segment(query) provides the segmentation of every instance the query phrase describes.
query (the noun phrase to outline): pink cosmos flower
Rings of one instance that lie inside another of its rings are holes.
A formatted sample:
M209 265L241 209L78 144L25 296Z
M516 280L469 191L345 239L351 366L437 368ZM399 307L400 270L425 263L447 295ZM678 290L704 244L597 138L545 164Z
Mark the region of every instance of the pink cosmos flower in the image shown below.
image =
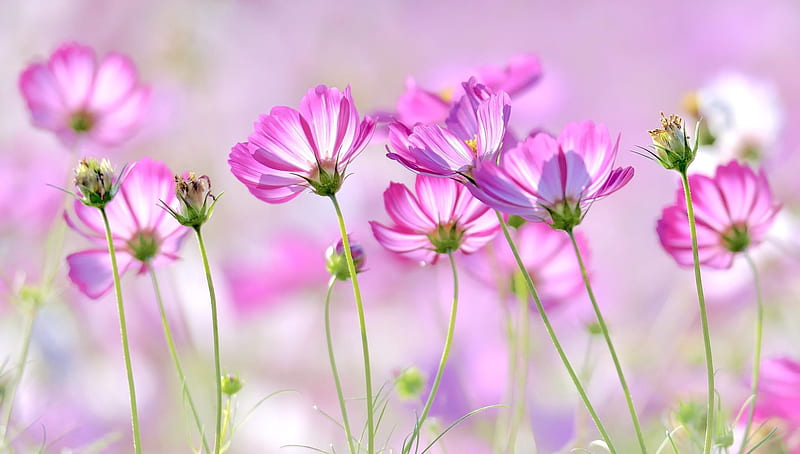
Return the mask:
M557 231L542 223L524 223L512 233L516 245L527 270L536 284L536 289L544 307L548 309L565 306L584 294L584 283L569 237L562 232ZM465 262L467 267L480 281L503 292L511 292L514 276L519 273L519 268L505 238L498 236L492 243L490 248L483 248L480 253L470 256ZM576 232L576 238L585 260L589 262L588 251L588 244L585 238L580 232Z
M727 269L732 265L735 254L761 242L780 208L774 200L764 172L755 173L748 167L733 161L726 165L718 167L713 178L702 175L691 175L689 179L696 221L700 263L712 268ZM657 225L657 231L662 247L682 266L689 267L693 265L691 238L682 185L676 193L675 203L664 209Z
M502 154L501 166L487 160L474 169L473 175L476 186L469 185L474 195L490 206L500 211L534 221L546 221L555 228L567 230L579 224L589 205L594 201L609 195L623 187L633 177L634 171L632 167L613 169L618 149L619 137L614 143L604 125L588 121L581 123L568 123L557 139L545 133L539 133L521 142L514 148Z
M461 86L446 87L437 93L419 86L414 78L407 78L406 83L406 90L396 103L397 120L406 125L412 126L418 123L437 123L445 120L455 100L461 99ZM469 74L493 92L502 91L513 97L519 94L532 86L542 77L542 67L538 57L528 54L520 54L511 58L507 65L503 67L488 65L476 69Z
M248 138L248 142L235 145L229 156L231 171L257 198L270 203L282 203L291 200L307 187L319 195L329 196L338 191L345 176L346 168L350 163L366 146L374 130L375 121L367 115L361 120L352 98L349 86L342 92L337 89L320 85L309 90L301 101L299 111L285 106L274 107L269 114L260 116L255 125L255 130Z
M167 206L176 205L173 174L164 163L145 158L135 164L121 185L119 192L106 207L117 257L120 274L133 267L138 267L138 273L145 273L149 265L156 267L175 260L182 241L189 230L172 219L158 204L162 200ZM109 291L113 284L112 268L106 243L105 231L100 210L85 205L77 199L74 204L75 215L83 226L79 226L69 216L65 216L69 226L90 240L97 247L71 254L67 258L69 277L82 293L91 298L99 298Z
M72 147L82 136L102 146L113 146L121 144L135 133L145 114L151 90L139 83L136 69L133 63L127 56L117 53L108 53L99 63L93 48L75 43L67 43L60 46L46 62L32 63L20 76L19 87L31 113L34 126L54 132L66 147Z
M783 425L783 438L788 441L789 449L792 454L800 454L800 363L786 357L778 357L765 360L761 367L761 376L759 384L759 394L753 419L758 422L770 420L779 420Z
M472 170L480 161L495 160L502 149L511 108L509 96L503 92L493 93L486 87L477 83L475 78L471 78L468 82L464 83L465 95L459 102L453 105L446 123L447 128L433 124L418 124L411 129L399 122L395 122L390 125L389 142L391 150L386 156L399 162L411 170L423 174L455 178L461 181L468 181L471 177Z
M374 221L370 222L373 233L380 244L387 249L404 255L409 258L425 263L434 264L440 255L458 251L468 254L476 251L489 242L499 229L499 224L490 209L472 196L464 186L452 180L418 175L415 184L415 194L411 193L405 186L398 183L392 183L384 193L384 200L386 209L395 226L389 227Z

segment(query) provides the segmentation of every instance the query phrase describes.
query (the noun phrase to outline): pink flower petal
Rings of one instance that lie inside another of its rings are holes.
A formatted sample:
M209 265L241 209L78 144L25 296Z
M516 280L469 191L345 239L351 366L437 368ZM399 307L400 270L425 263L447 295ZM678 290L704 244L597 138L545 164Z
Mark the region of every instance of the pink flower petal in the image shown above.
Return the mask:
M83 293L90 298L97 299L109 292L113 286L113 275L109 253L107 249L91 249L68 255L66 259L69 267L68 277L79 289ZM136 261L130 254L122 251L117 251L116 255L120 276Z

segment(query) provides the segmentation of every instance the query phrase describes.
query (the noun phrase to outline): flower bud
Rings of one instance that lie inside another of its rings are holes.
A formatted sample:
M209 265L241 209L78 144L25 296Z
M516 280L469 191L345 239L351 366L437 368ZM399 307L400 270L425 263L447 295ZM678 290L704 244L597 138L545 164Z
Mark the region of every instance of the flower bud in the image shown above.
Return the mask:
M88 206L102 208L113 198L117 191L119 186L119 181L114 180L114 172L109 161L106 158L99 162L93 158L83 158L74 169L74 183L77 189L81 201Z
M419 368L412 366L402 371L396 380L395 389L401 400L410 400L417 399L425 389L425 378Z
M345 281L350 278L343 242L340 239L336 244L329 247L326 251L326 267L330 274L338 280ZM360 273L364 271L364 267L366 258L363 248L359 245L350 240L350 248L356 273Z
M176 210L164 204L164 208L182 225L191 227L198 228L210 218L217 199L211 192L211 184L210 179L207 175L198 176L192 172L190 172L184 176L175 175L175 193L179 203L179 208ZM210 198L212 200L211 204L207 203Z
M676 115L665 116L662 112L661 117L662 129L654 129L649 131L655 149L655 153L651 153L660 164L667 169L681 172L685 172L691 162L694 160L698 144L696 139L694 146L690 146L688 142L688 138L685 132L682 118Z
M221 377L221 387L222 393L226 395L231 396L239 392L243 387L244 381L240 379L238 375L227 374Z

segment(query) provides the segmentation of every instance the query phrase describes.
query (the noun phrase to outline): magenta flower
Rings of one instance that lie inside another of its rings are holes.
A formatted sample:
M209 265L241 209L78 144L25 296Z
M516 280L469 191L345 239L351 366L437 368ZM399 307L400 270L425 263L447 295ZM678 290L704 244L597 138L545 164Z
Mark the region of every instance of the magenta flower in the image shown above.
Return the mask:
M490 209L472 196L464 186L452 180L418 175L415 184L415 194L411 193L405 186L398 183L392 183L384 193L384 201L387 212L394 223L391 228L374 221L370 222L373 233L380 244L389 250L402 254L411 259L430 264L434 264L440 255L460 251L467 254L475 252L490 241L499 229L499 225L495 216Z
M580 223L589 205L594 201L609 195L621 188L630 181L634 173L633 167L613 168L617 153L619 140L613 142L605 126L586 121L582 123L568 123L557 139L545 133L540 133L521 142L514 148L503 153L501 165L486 161L474 170L473 175L476 186L469 185L474 195L493 208L511 215L517 215L529 220L547 222L557 229L570 230Z
M389 142L391 150L386 156L399 162L414 172L428 175L454 178L460 181L470 181L473 167L483 160L495 160L502 148L511 107L509 96L505 92L492 93L485 86L478 84L473 78L464 84L465 96L457 103L453 105L446 123L447 127L419 124L410 129L402 123L396 122L390 125Z
M270 203L281 203L291 200L307 187L319 195L330 196L338 191L345 176L347 166L366 146L374 130L375 124L373 119L367 116L361 120L352 98L349 86L342 92L337 89L320 85L309 90L300 102L300 111L284 106L274 107L268 115L261 115L255 125L255 130L248 138L248 142L235 145L229 156L231 171L257 198Z
M157 204L162 200L167 206L176 205L173 173L162 163L145 158L135 164L120 186L119 192L105 208L108 216L121 275L131 267L138 267L138 273L144 273L150 265L156 267L175 260L182 241L189 230L175 221ZM75 215L83 226L78 226L69 216L65 216L69 226L94 243L96 247L71 254L67 258L69 277L82 293L91 298L99 298L109 291L114 283L102 218L100 210L85 205L77 199L74 204Z
M714 178L701 175L690 175L689 180L697 227L699 262L712 268L726 269L732 266L734 255L762 242L781 205L775 202L763 171L756 174L748 167L733 161L717 168ZM662 247L682 266L689 267L693 265L691 237L682 185L677 192L675 203L664 209L657 225L657 231Z
M528 272L536 284L536 289L544 307L548 309L566 306L584 294L584 282L569 237L561 232L557 231L542 223L524 223L512 233L518 250ZM482 282L491 287L495 287L501 292L511 292L514 276L519 274L519 268L505 238L498 236L494 241L491 248L482 249L480 253L471 256L465 261L467 268ZM576 239L584 256L588 262L588 244L582 233L576 232Z
M463 93L460 86L452 83L437 93L421 87L417 83L415 79L409 77L406 81L406 90L398 99L396 107L398 121L406 125L412 126L419 123L425 124L442 122L446 119L455 101L461 99ZM478 68L471 72L470 76L475 77L477 82L485 86L492 92L506 92L510 97L514 97L532 86L542 77L542 67L538 57L528 54L521 54L511 58L507 65L501 67L489 65Z
M127 56L116 53L108 53L99 63L93 49L76 43L67 43L59 47L46 62L32 63L20 76L19 87L31 113L34 126L54 132L66 147L72 147L82 137L103 146L113 146L121 144L135 133L145 114L151 90L139 83L136 69L133 63Z

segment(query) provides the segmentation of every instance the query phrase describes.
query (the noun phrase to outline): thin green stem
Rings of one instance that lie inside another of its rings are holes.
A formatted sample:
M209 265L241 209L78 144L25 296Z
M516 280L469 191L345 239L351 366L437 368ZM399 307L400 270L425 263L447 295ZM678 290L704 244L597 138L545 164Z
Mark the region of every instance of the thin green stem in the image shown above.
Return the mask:
M4 419L4 423L2 427L2 436L0 439L0 447L4 448L9 447L8 440L8 434L11 422L16 393L25 371L33 327L37 312L38 303L32 302L32 306L27 314L26 321L24 326L23 337L18 358L17 371L12 380L8 385L9 393L3 400L6 405Z
M647 453L646 443L643 436L639 419L636 412L632 397L613 343L610 336L608 328L594 294L582 256L573 231L571 229L566 231L571 241L581 272L583 280L601 331L605 340L617 373L633 423L638 441L643 454Z
M520 426L524 418L525 407L527 400L527 384L529 367L530 339L529 327L530 323L529 314L529 307L527 306L528 292L523 276L519 273L515 273L513 280L514 293L519 302L520 313L519 326L517 330L517 355L519 365L515 368L516 382L516 393L517 398L513 401L515 407L512 418L507 451L512 454L516 451L516 440L518 436Z
M419 437L419 432L425 421L436 396L452 345L457 314L459 294L459 285L457 269L453 253L449 251L448 256L453 277L453 298L447 332L443 349L440 360L430 393L419 418L416 424L412 435L403 448L403 454L408 453L417 437Z
M695 279L703 334L707 374L707 414L706 429L703 453L708 454L711 452L712 442L712 433L714 425L714 405L715 399L714 370L707 312L700 269L696 224L694 213L690 187L686 171L682 171L681 176L684 191L691 237Z
M751 391L752 397L745 428L743 442L738 452L741 454L745 451L749 438L755 411L759 384L762 343L763 321L763 301L760 281L756 266L749 254L746 254L745 257L752 273L753 277L757 300L757 313L755 331L755 343L754 360L751 382Z
M332 293L336 280L333 276L330 281L326 295L324 311L324 320L327 348L330 363L335 385L344 427L347 439L349 450L351 454L356 454L353 438L347 413L346 404L343 393L339 374L335 359L330 324L330 305Z
M148 262L147 266L149 270L152 282L158 305L162 325L169 350L172 359L181 384L182 395L184 395L188 403L203 444L206 454L211 452L205 436L201 420L197 411L186 381L186 378L181 365L167 318L156 274Z
M532 280L521 258L508 229L507 224L498 210L497 215L505 237L526 283L546 330L576 389L580 397L587 409L603 439L606 443L611 454L616 454L616 450L605 428L590 401L574 369L566 355L557 337L539 297Z
M365 374L365 381L367 420L368 454L375 454L374 444L375 432L374 425L372 384L369 352L365 318L363 304L355 266L352 255L347 231L341 209L335 195L331 195L330 197L336 212L340 229L340 232L355 300L357 309L361 336L363 358Z
M506 387L507 397L503 400L510 403L499 414L495 423L492 452L496 454L503 452L501 448L502 438L508 434L513 411L512 407L514 402L516 402L515 395L514 377L518 374L516 373L517 365L517 356L515 340L515 330L513 324L513 318L507 304L503 304L505 332L508 344L508 365ZM504 301L506 297L505 292L501 290L500 295L500 300ZM505 289L501 282L497 282L501 289Z
M62 203L62 207L50 226L45 243L45 249L43 278L36 298L45 298L49 295L56 278L65 239L67 226L62 218L69 204L73 199L72 195L66 194ZM2 401L6 405L4 419L5 423L0 429L0 449L11 448L8 444L8 432L11 421L16 392L24 374L30 347L32 328L42 301L36 300L34 301L21 301L26 305L25 309L30 311L27 315L18 362L18 373L8 387L8 396ZM68 177L64 187L69 185L71 177Z
M221 379L222 377L220 364L219 341L219 334L216 297L206 249L199 225L195 230L197 239L203 262L207 282L211 305L214 351L215 376L216 394L216 419L215 438L214 453L219 454L221 447L222 431L221 433L222 419L222 402Z
M130 400L134 450L136 454L141 454L141 440L133 372L128 341L127 328L123 303L119 273L118 268L111 230L106 212L104 208L100 208L104 223L108 248L111 262L114 281L114 287L116 296L124 360L126 368Z

